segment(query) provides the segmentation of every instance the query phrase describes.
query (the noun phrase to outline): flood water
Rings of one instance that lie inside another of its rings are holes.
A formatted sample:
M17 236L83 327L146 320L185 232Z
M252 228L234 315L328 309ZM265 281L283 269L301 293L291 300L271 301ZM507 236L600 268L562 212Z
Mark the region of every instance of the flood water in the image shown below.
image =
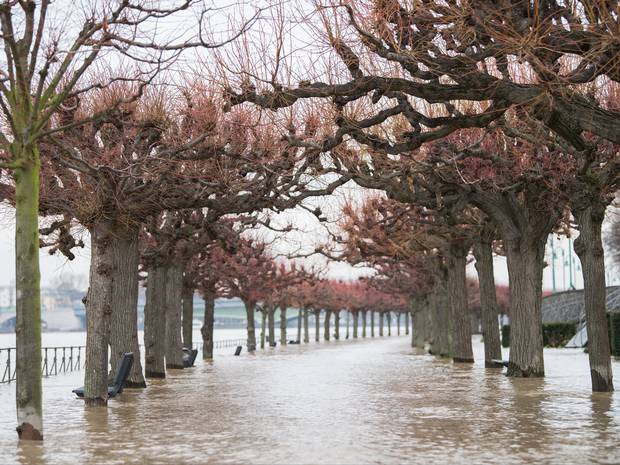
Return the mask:
M127 391L104 408L87 410L69 391L81 383L81 373L58 376L44 380L45 442L41 445L18 443L15 435L14 386L0 385L0 463L92 464L273 463L401 463L548 463L553 464L620 463L620 394L591 394L587 355L576 349L551 349L545 351L546 379L508 379L498 370L484 370L482 344L475 338L475 366L462 366L413 353L407 337L384 338L290 346L234 357L229 349L219 351L213 364L199 361L194 369L172 371L166 380L152 381L146 390ZM620 362L614 360L614 368L620 388Z

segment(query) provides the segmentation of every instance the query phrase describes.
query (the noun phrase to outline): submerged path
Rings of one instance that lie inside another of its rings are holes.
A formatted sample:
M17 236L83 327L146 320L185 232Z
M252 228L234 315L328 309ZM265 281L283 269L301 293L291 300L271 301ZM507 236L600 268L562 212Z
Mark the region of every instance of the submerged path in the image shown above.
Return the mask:
M485 371L482 362L482 346L477 338L474 347L478 362L473 366L455 366L426 355L414 355L407 337L377 339L291 346L240 357L220 353L214 364L199 362L194 369L172 372L166 380L153 380L145 391L127 391L117 400L111 400L108 409L84 410L82 403L71 396L71 389L82 382L80 373L44 380L45 441L43 445L18 444L14 432L14 386L0 387L0 463L48 464L85 463L109 464L256 463L447 463L620 463L620 394L591 394L587 358L581 350L545 350L547 379L508 379L497 370ZM620 379L620 362L614 361L614 371Z

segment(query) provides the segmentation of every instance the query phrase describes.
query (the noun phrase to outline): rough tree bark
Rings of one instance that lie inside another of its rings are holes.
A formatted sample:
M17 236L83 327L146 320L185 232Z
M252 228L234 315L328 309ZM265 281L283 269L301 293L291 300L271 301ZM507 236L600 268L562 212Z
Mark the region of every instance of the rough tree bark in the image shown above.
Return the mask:
M91 242L91 257L89 283L89 288L85 300L87 327L84 381L84 398L86 406L107 406L109 328L110 324L113 282L115 277L113 272L114 268L114 255L110 244L112 240L113 227L110 221L98 221L90 228Z
M510 351L507 375L517 377L544 377L544 369L542 323L541 309L542 293L542 279L546 236L539 239L516 238L508 241L504 239L509 277L510 307Z
M114 279L112 283L112 311L110 319L110 372L113 377L119 361L124 353L131 351L134 355L134 360L130 374L125 386L129 388L143 388L147 386L143 375L138 338L138 317L137 312L139 285L138 273L139 259L140 258L138 245L139 237L139 228L117 228L110 242L110 246L114 259Z
M592 386L592 390L596 392L610 392L614 390L610 348L606 310L606 294L604 252L601 236L601 230L606 206L591 201L585 208L579 209L573 207L573 212L579 227L579 235L574 244L574 248L581 262L584 282L584 290L586 321L588 337L588 352Z
M333 312L334 316L334 329L335 327L334 338L335 340L339 340L340 332L340 310Z
M247 325L247 348L248 352L255 352L256 348L255 322L254 318L254 314L256 303L249 300L244 301L246 311Z
M38 218L39 206L39 178L40 164L39 153L35 146L31 146L22 152L22 165L14 170L16 219L15 224L16 292L16 391L17 429L18 437L23 440L43 440L41 354L41 319ZM91 385L90 394L96 397L100 394L97 383ZM91 368L98 368L99 359L93 361L91 353ZM93 312L103 312L104 308L98 307ZM99 348L92 346L96 352ZM94 354L96 358L101 354Z
M386 319L388 332L388 336L391 336L391 330L392 316L391 312L386 312Z
M302 325L303 309L300 307L298 310L297 332L297 337L296 341L297 343L301 342L302 336Z
M275 313L276 309L275 306L268 305L266 307L267 311L268 325L268 336L269 346L272 347L275 343Z
M467 298L466 269L466 259L469 248L460 243L451 245L450 256L448 262L448 285L450 301L452 328L452 358L455 363L474 363L473 357L471 327L471 321Z
M384 314L383 312L379 312L379 335L381 338L384 334Z
M309 343L309 310L306 306L303 309L303 325L304 335L303 339L304 343Z
M367 318L367 312L368 311L364 310L362 312L361 310L362 329L362 333L361 337L364 338L366 338L366 334Z
M470 196L473 203L491 217L500 234L506 254L509 279L510 307L510 351L507 375L515 377L544 377L544 365L541 309L542 293L542 276L544 264L544 252L547 239L563 210L563 205L557 204L550 208L543 208L541 201L545 189L540 183L527 183L518 197L513 193L475 193Z
M267 322L267 313L265 309L264 308L261 312L261 321L260 342L260 348L263 349L265 348L265 337Z
M287 309L286 305L282 305L280 308L280 344L284 346L285 345L287 344Z
M411 347L414 348L416 347L418 329L417 324L416 310L416 306L414 303L414 299L411 299L409 307L410 307L409 313L411 314L411 322L412 326L411 337Z
M203 327L202 325L201 331L203 342L203 360L213 360L213 338L214 316L215 292L214 287L209 289L205 289L204 299L205 305Z
M183 343L183 347L190 349L194 348L193 347L193 299L194 289L183 284L182 297L182 325Z
M492 246L492 241L481 241L476 242L473 246L473 251L480 289L480 299L482 318L482 332L484 344L485 356L485 366L489 368L496 368L502 366L491 360L501 360L502 356L498 320L497 301L494 277Z
M423 331L423 339L426 344L430 342L431 336L431 309L427 300L424 306L422 315L423 323L422 327ZM449 314L449 309L448 312Z
M413 347L423 350L426 342L425 335L426 331L425 327L426 323L426 307L428 304L428 297L425 297L417 301L412 300L411 310L412 312L413 328L412 337Z
M409 312L405 312L405 335L409 335L410 331Z
M315 342L319 342L320 338L320 310L316 310L314 311L315 321Z
M370 311L370 321L371 337L375 338L375 314L374 310L372 311Z
M353 314L353 337L354 339L358 338L358 334L359 316L359 311L354 311Z
M440 312L439 297L439 284L437 281L428 295L428 305L430 309L431 335L429 342L429 352L431 355L444 356L442 353L441 343L442 339L442 332L445 327L445 322L441 320L442 316Z
M182 334L182 285L183 269L177 265L173 265L168 268L166 287L166 309L165 313L166 329L166 343L165 356L167 369L183 369Z
M447 273L447 269L444 268L438 282L435 297L435 302L437 314L438 334L439 339L437 344L438 354L442 357L451 357L452 353L452 323L450 301L448 293Z
M144 323L145 367L145 376L148 378L165 378L165 342L166 320L166 282L168 278L168 268L160 266L153 266L148 269Z
M327 310L325 310L324 331L324 340L329 342L330 338L330 326L331 312Z

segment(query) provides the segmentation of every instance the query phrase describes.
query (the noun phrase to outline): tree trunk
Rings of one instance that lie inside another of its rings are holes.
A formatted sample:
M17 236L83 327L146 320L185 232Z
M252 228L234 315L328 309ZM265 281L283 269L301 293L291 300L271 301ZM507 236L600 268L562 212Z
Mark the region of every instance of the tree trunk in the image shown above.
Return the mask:
M88 294L85 299L87 330L84 381L84 398L86 406L107 406L108 366L108 351L110 318L112 311L112 295L114 275L114 254L110 244L112 240L112 224L108 221L96 222L90 229L91 241L91 256Z
M303 309L300 307L298 310L297 332L297 337L296 341L297 343L301 342L302 336L302 323Z
M334 314L334 323L335 329L334 338L335 340L339 340L340 320L340 311L335 311Z
M379 312L379 336L382 337L384 332L384 314L383 312Z
M573 212L579 226L579 235L574 244L574 248L581 262L584 282L584 290L586 322L588 337L588 350L592 387L593 392L610 392L614 390L610 348L606 310L606 295L604 253L601 236L601 229L605 210L604 206L590 203L587 208Z
M194 289L183 285L182 302L182 323L183 343L183 347L190 349L194 348L193 347L193 299Z
M429 343L431 339L431 310L430 306L427 301L423 309L422 317L423 321L422 329L423 327L423 339L425 344Z
M396 313L397 319L397 335L400 336L400 329L401 317L401 313L399 312Z
M285 345L287 344L287 308L285 305L280 308L280 344L284 346Z
M366 333L367 317L367 313L365 309L363 312L362 310L362 338L366 338Z
M451 316L451 310L447 278L447 270L444 269L442 277L438 282L438 286L436 290L435 299L435 310L437 313L437 317L436 321L439 327L437 332L439 340L437 344L438 354L442 357L451 357L452 353L452 326L454 322Z
M201 330L203 341L203 360L212 360L213 358L214 315L215 293L214 287L209 289L205 290L204 299L205 304L204 317L204 321Z
M485 366L491 368L501 366L491 360L501 360L502 356L498 321L497 302L494 275L492 249L492 243L479 241L473 247L473 251L480 289L480 299L482 318L482 332L484 344L485 356Z
M167 369L183 369L182 334L182 287L183 269L177 265L173 265L168 268L166 287L166 310L165 314L166 328L166 349L165 356Z
M304 343L309 343L309 312L308 308L304 307L303 310L303 319L304 339L303 337Z
M409 335L410 330L409 325L410 327L409 316L409 312L405 312L405 335Z
M359 313L360 312L356 311L354 312L353 313L353 338L356 339L358 338L358 331L359 317Z
M425 318L426 308L428 305L428 296L418 301L412 301L411 308L412 306L412 312L413 328L412 337L413 347L424 350L426 341L425 336Z
M329 342L330 338L330 324L331 312L325 309L324 333L324 340Z
M134 354L134 360L129 377L126 382L125 387L132 388L143 388L147 386L143 375L138 338L138 317L137 312L139 285L138 274L139 258L140 258L138 245L139 237L139 229L135 228L124 231L116 231L109 245L114 258L114 278L112 282L112 311L110 319L110 371L113 376L120 360L124 353L130 352Z
M23 165L14 171L15 185L16 228L15 233L16 286L16 393L17 429L18 437L23 440L43 440L41 356L41 319L38 218L39 206L39 177L40 163L38 151L33 147L23 160ZM99 395L98 386L94 383L88 393L95 397ZM96 309L101 312L109 309L107 302ZM91 368L98 368L99 359L95 362L91 356Z
M375 313L376 312L372 311L370 313L370 323L371 333L371 337L375 338Z
M386 319L388 332L388 336L391 336L391 330L392 316L391 312L387 312L386 315Z
M450 301L452 329L452 358L455 363L474 363L473 357L470 313L468 307L467 297L466 270L466 260L468 248L460 247L452 247L448 270L448 285Z
M430 313L431 336L429 342L429 354L434 355L441 356L441 332L445 323L441 319L438 290L439 283L437 281L427 296L427 301Z
M314 314L315 316L315 342L319 342L320 338L320 310L315 310Z
M248 352L255 352L256 348L255 322L254 318L255 306L255 302L249 301L244 301L245 306L246 310L247 326L247 348ZM270 331L270 340L272 336Z
M145 376L148 378L165 378L165 343L166 321L166 307L167 303L166 294L166 283L168 279L168 268L159 266L149 267L148 272L146 294L146 301L144 311L144 334L145 356Z
M545 237L540 240L504 240L509 278L510 306L510 351L507 375L517 377L544 377L544 367L541 308L542 292L542 279L544 260Z
M267 314L266 308L261 311L261 322L260 343L260 348L263 349L265 348L265 338Z
M269 346L272 347L275 343L275 307L267 306L268 316L268 331L269 337L268 335Z
M346 334L345 339L349 339L349 330L350 316L350 312L348 311L346 311Z

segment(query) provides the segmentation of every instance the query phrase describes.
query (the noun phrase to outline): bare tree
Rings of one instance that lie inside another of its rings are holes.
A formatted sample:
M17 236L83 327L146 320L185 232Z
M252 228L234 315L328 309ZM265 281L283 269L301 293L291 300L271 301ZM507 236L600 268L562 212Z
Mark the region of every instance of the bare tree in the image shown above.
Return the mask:
M14 202L16 211L17 353L17 413L19 438L42 440L40 301L40 277L38 261L38 230L40 161L40 141L51 139L58 133L86 121L58 122L53 118L60 108L73 105L76 98L91 89L104 88L117 81L130 81L137 84L139 95L143 85L153 80L159 72L171 65L183 50L189 47L214 47L203 39L202 26L198 26L199 35L176 42L160 34L156 38L154 24L164 25L168 20L192 11L194 0L180 0L176 2L116 1L88 2L79 10L64 2L4 1L0 6L3 58L0 71L0 107L3 119L0 141L2 156L0 168L10 174L14 182ZM120 74L104 71L113 67L131 69L130 63L139 63L133 72ZM104 268L109 265L106 259L96 265ZM101 115L92 115L88 120L96 120ZM90 392L93 387L86 384L86 390ZM106 363L101 355L98 362ZM89 360L87 370L93 368ZM97 235L106 234L98 230Z

